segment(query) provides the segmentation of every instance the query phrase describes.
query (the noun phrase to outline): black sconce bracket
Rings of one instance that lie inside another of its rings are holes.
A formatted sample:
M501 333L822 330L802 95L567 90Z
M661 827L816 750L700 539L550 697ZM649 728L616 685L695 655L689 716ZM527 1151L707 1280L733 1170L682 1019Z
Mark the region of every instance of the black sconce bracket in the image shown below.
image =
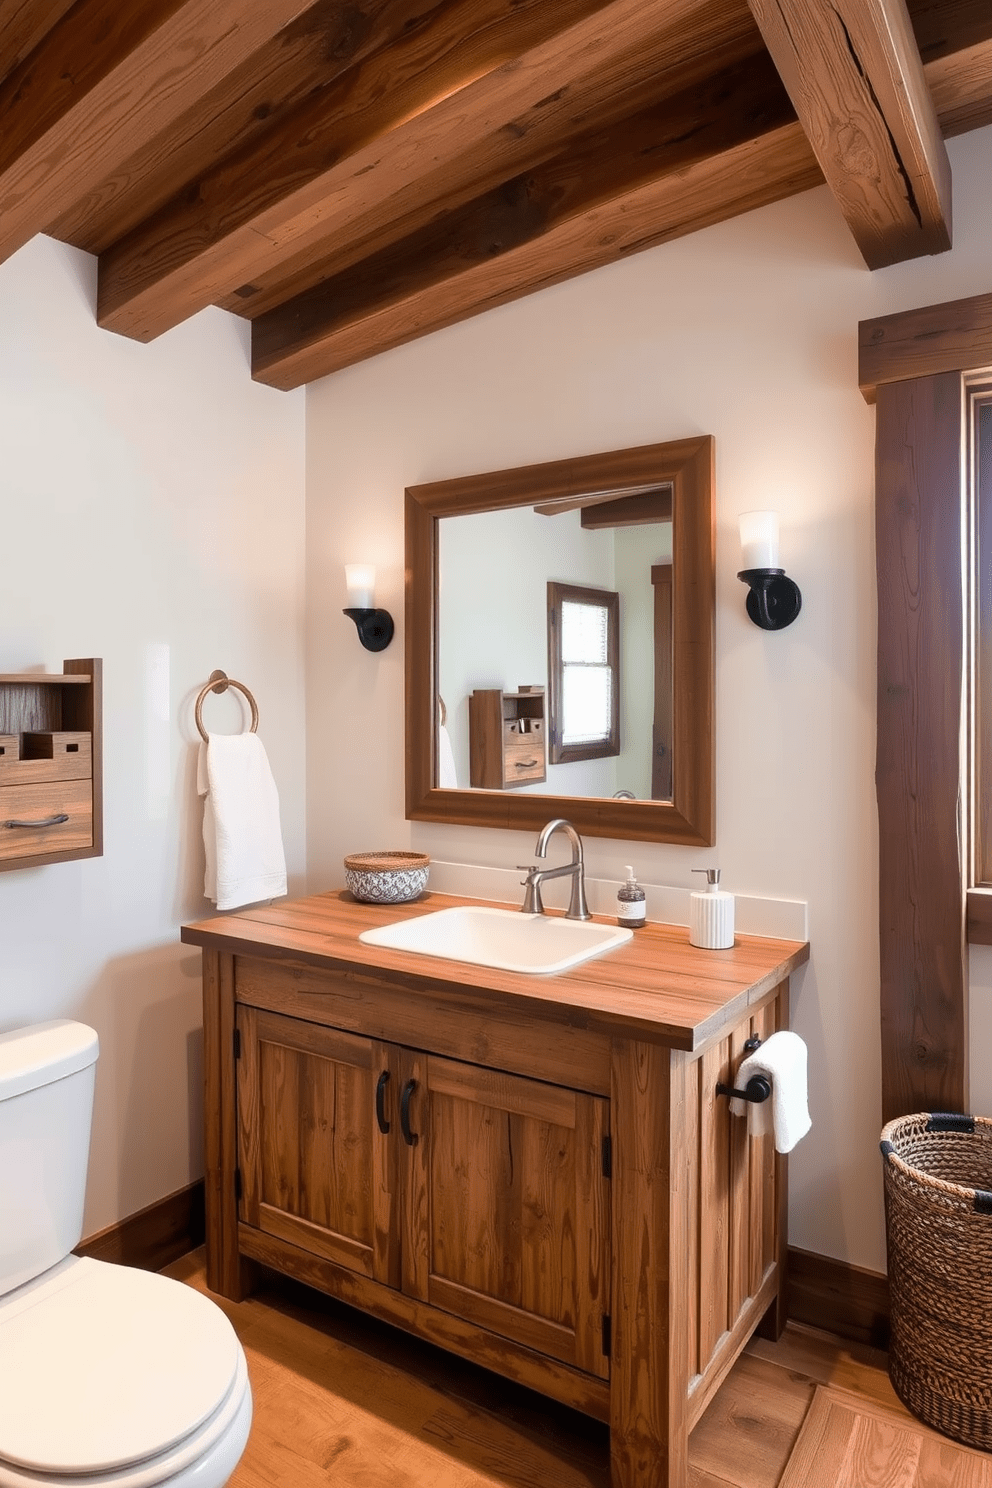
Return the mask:
M793 580L789 579L782 568L755 568L739 571L738 578L747 585L749 590L746 601L747 614L754 624L765 630L777 630L785 628L795 620L801 610L802 600L800 590Z
M375 608L345 608L343 612L355 622L361 644L367 649L374 652L382 651L388 646L394 635L394 622L388 611Z

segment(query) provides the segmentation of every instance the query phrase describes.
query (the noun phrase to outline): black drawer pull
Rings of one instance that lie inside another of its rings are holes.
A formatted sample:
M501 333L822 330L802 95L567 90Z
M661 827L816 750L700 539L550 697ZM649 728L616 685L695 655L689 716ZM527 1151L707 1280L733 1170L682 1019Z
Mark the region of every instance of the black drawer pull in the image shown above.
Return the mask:
M66 822L70 819L67 814L61 813L45 819L32 821L16 819L9 820L4 824L8 828L17 828L34 829L52 827Z
M520 769L535 768L540 762L536 759L532 759L525 761L515 761L515 768Z
M383 1134L389 1134L391 1127L385 1113L385 1089L391 1076L388 1070L383 1070L380 1074L377 1084L375 1097L377 1122L380 1130Z
M400 1113L401 1128L406 1143L411 1146L416 1145L419 1139L418 1134L413 1132L410 1127L409 1112L410 1100L417 1087L417 1081L411 1078L406 1083L401 1094Z

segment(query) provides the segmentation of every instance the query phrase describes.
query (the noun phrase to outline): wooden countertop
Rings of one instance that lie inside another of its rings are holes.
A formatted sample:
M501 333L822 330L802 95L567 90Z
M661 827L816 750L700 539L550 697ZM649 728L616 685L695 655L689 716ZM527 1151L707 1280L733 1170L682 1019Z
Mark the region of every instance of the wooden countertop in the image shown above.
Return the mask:
M461 904L486 904L490 901L429 893L412 903L392 905L361 904L346 890L335 891L216 917L182 927L181 940L207 949L322 968L437 994L446 992L526 1008L545 1020L636 1036L691 1051L710 1040L808 959L810 946L804 942L737 936L733 947L719 952L691 947L687 928L651 922L618 948L558 975L526 975L363 944L357 938L364 930ZM615 923L606 916L593 916L602 923Z

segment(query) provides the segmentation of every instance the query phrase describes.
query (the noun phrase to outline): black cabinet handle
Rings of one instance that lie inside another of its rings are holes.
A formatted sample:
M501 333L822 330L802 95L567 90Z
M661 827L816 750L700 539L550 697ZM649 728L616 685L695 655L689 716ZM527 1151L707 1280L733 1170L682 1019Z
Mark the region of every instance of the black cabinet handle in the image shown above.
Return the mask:
M400 1111L401 1128L406 1143L411 1146L416 1145L419 1139L418 1134L411 1131L409 1117L410 1100L417 1087L417 1081L411 1078L406 1083L401 1094Z
M388 1070L383 1070L380 1074L377 1084L375 1097L377 1122L380 1130L383 1134L388 1134L390 1130L390 1122L386 1119L385 1108L385 1089L391 1076Z
M69 816L63 812L44 819L31 821L15 819L8 820L4 825L9 828L19 828L34 829L50 827L64 823L69 820Z

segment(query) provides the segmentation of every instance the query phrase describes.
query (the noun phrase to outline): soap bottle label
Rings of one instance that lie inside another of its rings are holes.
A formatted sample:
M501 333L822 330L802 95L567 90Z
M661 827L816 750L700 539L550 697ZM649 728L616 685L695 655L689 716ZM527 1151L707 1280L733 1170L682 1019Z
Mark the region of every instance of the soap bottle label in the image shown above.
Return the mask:
M644 925L646 918L645 900L643 896L637 899L626 900L618 896L617 905L617 918L620 923L633 927Z

